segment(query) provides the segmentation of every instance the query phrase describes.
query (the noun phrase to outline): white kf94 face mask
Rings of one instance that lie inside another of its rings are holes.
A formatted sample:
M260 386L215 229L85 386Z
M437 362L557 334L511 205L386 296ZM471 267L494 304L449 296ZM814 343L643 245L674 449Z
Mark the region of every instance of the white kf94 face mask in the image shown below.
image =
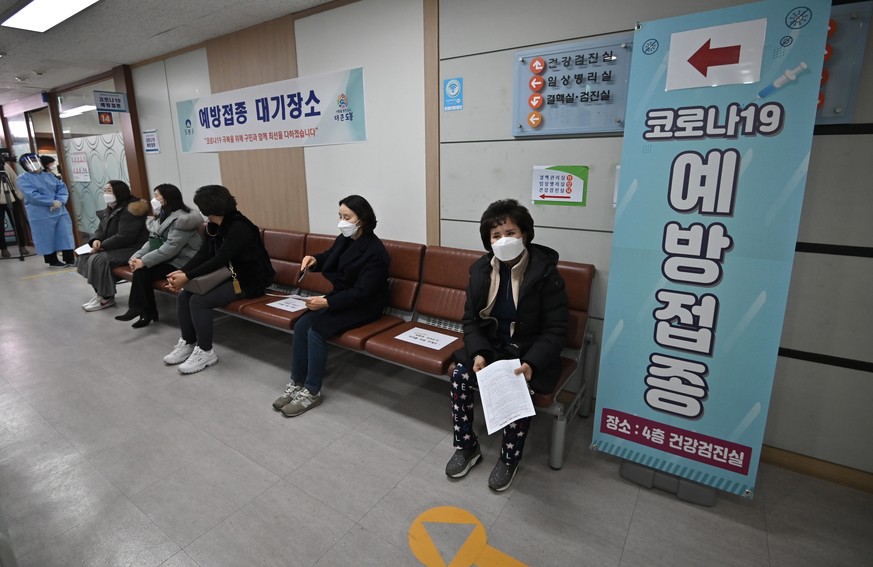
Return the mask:
M506 262L514 260L522 254L525 248L523 240L520 238L508 237L503 237L492 243L492 249L496 257L501 261Z
M337 226L343 236L347 237L351 237L357 232L358 228L356 223L352 223L348 221L344 220L340 220Z

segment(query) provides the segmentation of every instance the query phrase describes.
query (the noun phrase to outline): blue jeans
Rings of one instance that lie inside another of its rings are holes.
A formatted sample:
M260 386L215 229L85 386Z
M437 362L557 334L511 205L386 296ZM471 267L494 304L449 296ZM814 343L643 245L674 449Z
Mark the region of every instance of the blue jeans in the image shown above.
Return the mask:
M291 376L292 381L298 385L302 385L312 394L317 394L321 389L326 365L327 353L326 339L312 328L315 321L323 312L319 311L308 311L294 324L294 336L292 345L293 353Z

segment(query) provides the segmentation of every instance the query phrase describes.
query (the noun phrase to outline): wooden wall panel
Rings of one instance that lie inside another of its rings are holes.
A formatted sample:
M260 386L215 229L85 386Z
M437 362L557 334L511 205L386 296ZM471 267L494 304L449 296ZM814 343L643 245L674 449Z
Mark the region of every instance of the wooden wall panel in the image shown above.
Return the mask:
M240 210L254 222L263 227L309 231L308 208L303 148L285 148L281 149L223 152L219 154L222 181L237 199ZM208 41L206 45L211 87L215 93L298 77L293 16L288 16Z

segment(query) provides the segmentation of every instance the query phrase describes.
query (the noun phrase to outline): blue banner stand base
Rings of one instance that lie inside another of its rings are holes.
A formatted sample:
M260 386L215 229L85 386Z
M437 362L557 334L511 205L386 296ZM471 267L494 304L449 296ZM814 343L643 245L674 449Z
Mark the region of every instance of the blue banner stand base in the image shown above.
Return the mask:
M716 489L706 486L626 460L622 460L619 473L622 478L649 489L656 488L674 494L678 499L702 506L713 507L716 503Z

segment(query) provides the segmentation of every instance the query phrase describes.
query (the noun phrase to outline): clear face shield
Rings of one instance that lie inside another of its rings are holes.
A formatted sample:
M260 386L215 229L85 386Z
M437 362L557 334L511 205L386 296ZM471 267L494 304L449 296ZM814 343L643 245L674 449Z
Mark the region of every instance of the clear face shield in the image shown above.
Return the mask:
M40 161L37 156L33 155L26 155L22 157L20 162L22 167L28 172L33 173L37 173L42 171L42 165Z

